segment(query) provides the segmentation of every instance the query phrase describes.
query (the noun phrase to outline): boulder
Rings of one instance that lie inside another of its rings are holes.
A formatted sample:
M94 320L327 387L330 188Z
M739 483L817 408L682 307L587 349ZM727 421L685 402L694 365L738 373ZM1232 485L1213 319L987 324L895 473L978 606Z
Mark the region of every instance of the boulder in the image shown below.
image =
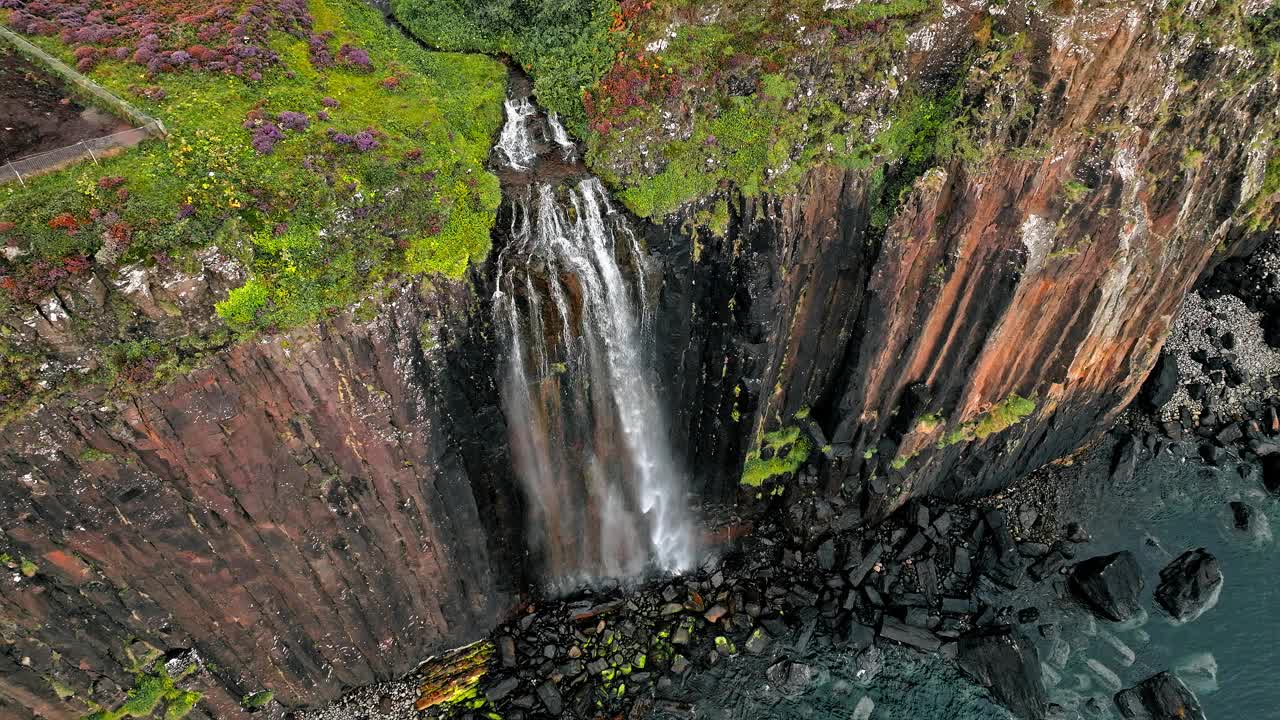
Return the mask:
M1122 716L1128 720L1205 720L1205 715L1195 695L1172 673L1162 672L1143 681L1131 688L1118 692L1114 698Z
M941 646L941 641L929 630L905 624L891 617L885 617L881 627L880 635L884 638L916 648L925 652L937 652Z
M1203 548L1197 548L1183 553L1160 571L1160 583L1155 592L1155 599L1176 621L1183 622L1193 620L1215 604L1222 587L1223 578L1217 559Z
M538 686L536 693L546 709L553 716L557 716L561 714L563 707L563 701L557 687L550 680Z
M766 672L766 676L777 691L786 696L794 696L803 693L814 681L817 675L816 671L811 666L801 663L783 660L770 667Z
M1122 551L1110 555L1094 557L1081 562L1074 567L1069 578L1069 586L1075 595L1085 602L1099 616L1114 622L1124 622L1133 617L1141 608L1140 596L1145 585L1136 559L1132 552Z
M1262 478L1264 486L1268 491L1274 494L1280 494L1280 453L1275 453L1261 457L1262 471Z
M1229 505L1232 515L1233 525L1238 530L1247 531L1251 528L1256 511L1249 505L1243 502L1237 501L1233 501Z
M995 631L963 636L958 643L957 661L961 670L992 692L993 697L1012 711L1016 716L1025 720L1042 720L1048 717L1049 701L1043 681L1040 659L1033 640L1008 628L1002 628Z
M1176 360L1170 353L1162 353L1140 391L1139 398L1142 405L1146 410L1153 412L1158 410L1168 403L1178 388L1179 382L1179 375Z

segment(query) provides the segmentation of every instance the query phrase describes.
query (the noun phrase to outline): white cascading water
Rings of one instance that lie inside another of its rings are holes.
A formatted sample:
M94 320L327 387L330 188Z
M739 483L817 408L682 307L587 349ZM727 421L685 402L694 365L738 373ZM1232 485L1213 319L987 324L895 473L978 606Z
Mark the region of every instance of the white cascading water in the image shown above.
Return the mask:
M496 147L504 154L508 165L515 169L522 170L527 169L536 158L529 133L528 120L536 114L536 109L528 98L507 99L504 104L505 121Z
M527 496L532 537L552 582L561 585L592 579L633 576L653 566L670 572L689 568L696 562L695 521L686 504L685 482L674 461L646 355L649 343L643 259L636 237L597 179L587 178L570 187L537 182L510 191L510 238L498 258L494 301L495 323L504 339L507 370L502 394L516 467ZM537 158L527 125L534 114L521 112L518 100L506 120L527 127L503 129L502 141L523 139L528 145L498 145L509 166L517 169L517 158ZM548 140L560 144L549 122Z
M551 140L561 148L565 159L572 158L577 148L568 135L567 131L561 123L556 113L553 112L548 114L547 121L551 136Z

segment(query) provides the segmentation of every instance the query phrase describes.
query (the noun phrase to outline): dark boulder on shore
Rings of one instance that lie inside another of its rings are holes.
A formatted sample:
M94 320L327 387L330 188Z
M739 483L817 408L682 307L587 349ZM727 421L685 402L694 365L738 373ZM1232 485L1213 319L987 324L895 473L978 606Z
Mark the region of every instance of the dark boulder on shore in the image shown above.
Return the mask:
M1176 621L1183 622L1193 620L1215 604L1222 587L1223 578L1217 559L1202 547L1185 552L1160 571L1160 583L1155 592L1155 599Z
M1123 622L1133 617L1141 608L1140 596L1145 586L1137 560L1132 552L1122 551L1117 553L1088 559L1076 565L1071 572L1069 585L1074 594L1086 603L1099 616L1115 622Z
M1268 491L1274 494L1280 494L1280 453L1273 453L1261 457L1262 471L1262 478L1264 486Z
M1150 412L1156 412L1171 400L1179 385L1179 374L1175 356L1165 352L1160 355L1156 364L1141 389L1139 395L1139 400L1144 409Z
M1122 716L1128 720L1205 720L1205 715L1195 695L1172 673L1162 672L1141 682L1134 687L1120 691L1114 698Z
M994 698L1023 720L1042 720L1048 717L1049 703L1041 672L1040 658L1034 642L1022 634L1005 627L994 631L968 635L959 639L957 661L962 671L990 690Z

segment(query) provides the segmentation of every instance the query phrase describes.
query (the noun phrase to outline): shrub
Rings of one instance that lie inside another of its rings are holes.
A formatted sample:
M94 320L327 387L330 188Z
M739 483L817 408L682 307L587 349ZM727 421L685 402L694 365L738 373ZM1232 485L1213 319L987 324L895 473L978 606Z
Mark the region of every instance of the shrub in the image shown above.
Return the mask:
M280 127L286 130L298 132L305 131L309 125L309 119L306 114L298 112L288 111L280 112L277 117Z

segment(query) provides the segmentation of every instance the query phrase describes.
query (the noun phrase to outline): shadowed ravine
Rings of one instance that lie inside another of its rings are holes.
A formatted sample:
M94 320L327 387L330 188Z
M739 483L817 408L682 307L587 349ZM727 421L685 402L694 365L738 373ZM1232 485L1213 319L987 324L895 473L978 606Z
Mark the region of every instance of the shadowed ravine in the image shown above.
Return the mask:
M494 156L507 167L510 237L497 259L494 322L502 341L505 369L501 391L516 471L527 500L530 539L547 582L558 587L597 578L634 576L652 564L664 571L687 569L695 560L693 520L687 508L686 485L676 465L654 389L652 315L645 298L645 258L626 218L614 208L599 180L591 177L557 186L536 176L540 154L551 154L553 164L571 158L577 152L554 117L545 116L524 96L506 102L506 120Z

